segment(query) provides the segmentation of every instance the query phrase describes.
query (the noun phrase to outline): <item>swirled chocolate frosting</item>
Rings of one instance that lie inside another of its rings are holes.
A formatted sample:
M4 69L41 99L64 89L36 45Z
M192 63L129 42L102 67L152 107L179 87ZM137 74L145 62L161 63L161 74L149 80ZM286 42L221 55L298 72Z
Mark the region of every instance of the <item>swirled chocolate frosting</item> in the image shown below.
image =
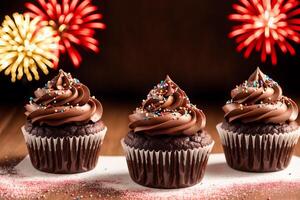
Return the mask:
M298 109L297 105L294 101L287 97L282 95L282 90L278 83L273 80L269 77L261 72L261 71L258 67L255 72L251 75L247 81L240 85L236 86L236 88L231 91L231 100L226 103L223 107L225 114L225 119L229 122L240 122L245 123L258 122L279 124L287 122L295 121L298 115Z
M187 96L183 90L181 90L167 75L167 78L152 89L148 95L146 100L143 100L142 105L136 109L134 113L129 116L130 123L129 126L135 133L141 133L148 134L152 136L157 135L178 135L183 134L188 135L192 135L197 133L205 127L206 122L206 118L203 112L191 104Z
M29 103L25 107L26 111L25 114L30 122L34 124L54 126L64 125L70 123L79 123L77 124L87 123L91 121L96 122L100 120L102 116L103 110L101 103L95 98L90 96L90 92L88 88L84 85L77 80L79 79L74 79L70 74L60 70L58 75L52 80L47 83L44 88L37 89L34 93L35 97L31 98Z

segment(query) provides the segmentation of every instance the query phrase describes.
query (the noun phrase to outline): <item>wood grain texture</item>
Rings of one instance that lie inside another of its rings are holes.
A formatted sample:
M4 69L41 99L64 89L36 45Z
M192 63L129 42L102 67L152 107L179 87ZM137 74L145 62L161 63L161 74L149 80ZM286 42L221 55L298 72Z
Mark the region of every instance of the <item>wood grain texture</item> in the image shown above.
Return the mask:
M0 119L0 161L7 160L12 158L16 158L23 157L27 154L27 151L24 139L20 129L25 121L24 111L22 106L16 106L11 105L7 106L0 106L0 115L2 116ZM103 120L108 127L108 131L103 144L100 154L103 155L123 155L123 150L120 144L120 140L127 134L128 130L128 116L134 108L134 106L130 104L121 104L109 102L103 102L104 109L104 113ZM210 108L205 111L207 118L207 123L206 128L216 142L212 153L219 153L223 151L221 145L220 140L215 127L217 123L221 122L223 118L223 114L219 108L215 106L210 106ZM300 145L297 145L295 153L296 155L300 156Z
M23 113L24 112L22 106L1 106L0 111L1 116L5 116L0 119L0 160L13 158L24 157L27 153L26 145L21 132L21 128L25 121L25 117ZM134 106L127 104L108 103L104 103L104 107L105 109L103 119L108 128L108 131L103 144L100 154L103 155L123 155L123 151L120 144L120 140L127 134L128 130L128 116L134 108ZM216 119L212 120L208 119L207 129L212 135L216 143L215 147L213 152L222 152L222 150L219 139L216 132L215 127L216 122L221 121L223 117L217 113L212 111L207 114L210 118Z
M8 105L10 106L0 106L0 167L7 166L14 166L27 155L27 151L24 139L20 129L25 120L24 111L22 106ZM131 113L134 108L133 104L122 104L110 102L103 102L104 110L105 108L103 119L108 127L108 131L103 144L100 154L103 155L123 155L123 150L120 144L120 140L128 133L128 114ZM50 191L42 197L45 199L73 199L81 195L89 198L82 198L84 199L96 199L100 198L99 194L105 195L109 195L107 199L122 199L122 196L115 195L115 190L111 195L109 191L94 191L82 187L79 193L77 190L75 185L71 192L65 192L63 187L60 191ZM211 134L216 143L213 150L213 153L219 153L223 151L220 142L220 140L215 127L217 123L222 121L223 115L222 111L218 108L220 107L215 105L213 106L207 106L209 109L204 110L207 117L207 124L206 128ZM269 194L263 191L258 190L249 198L244 196L245 191L241 191L241 195L236 197L244 197L241 199L252 199L252 197L267 198ZM300 156L300 144L298 144L296 148L295 154ZM299 193L295 192L291 197L299 197ZM277 200L281 198L273 198ZM93 196L93 198L88 197Z

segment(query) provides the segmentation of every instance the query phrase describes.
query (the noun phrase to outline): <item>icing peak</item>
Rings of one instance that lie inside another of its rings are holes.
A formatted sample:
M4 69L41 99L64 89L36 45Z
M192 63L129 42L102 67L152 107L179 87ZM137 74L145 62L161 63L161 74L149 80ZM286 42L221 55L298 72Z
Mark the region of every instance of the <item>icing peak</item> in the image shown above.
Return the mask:
M134 113L129 116L130 123L129 126L134 132L138 133L142 133L150 135L161 135L165 134L174 135L182 134L189 135L195 134L205 127L206 119L204 113L195 106L190 103L189 99L186 94L183 90L179 88L177 84L173 82L168 75L165 80L156 85L149 93L146 100L143 100L141 107L138 107Z
M239 85L231 91L231 100L227 102L223 109L225 113L225 118L230 122L236 121L240 121L244 123L253 122L276 123L281 123L293 121L297 118L298 114L298 108L295 102L288 98L282 95L282 90L278 83L273 80L262 72L258 67L255 72L249 77L249 79L242 84Z
M30 122L35 123L42 125L57 126L69 123L86 123L90 121L96 122L101 119L103 110L101 103L96 99L90 96L90 91L84 84L80 83L78 79L73 78L70 73L67 73L62 70L60 70L58 75L46 84L44 88L38 88L34 93L35 97L31 98L29 102L25 107L26 111L25 114Z

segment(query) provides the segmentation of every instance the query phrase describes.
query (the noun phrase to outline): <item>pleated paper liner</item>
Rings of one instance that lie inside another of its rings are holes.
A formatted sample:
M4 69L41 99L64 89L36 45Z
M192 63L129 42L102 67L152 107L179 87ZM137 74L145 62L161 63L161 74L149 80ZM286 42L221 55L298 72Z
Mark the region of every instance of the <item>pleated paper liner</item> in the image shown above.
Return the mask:
M130 176L131 176L132 180L141 185L149 187L158 188L181 188L191 186L196 184L200 182L203 178L209 156L215 142L202 148L197 148L188 150L174 151L152 151L134 148L129 146L122 139L121 143L125 152Z
M217 125L217 129L219 133L223 147L227 163L231 167L238 170L254 172L267 172L278 171L286 168L289 164L293 154L294 149L300 135L300 129L288 133L270 134L264 134L260 135L256 134L251 135L247 134L237 133L226 130L222 128L221 123Z
M92 169L96 166L98 159L98 155L106 133L107 128L97 133L83 136L63 137L53 138L55 137L46 137L36 136L29 133L22 126L22 130L27 146L28 151L32 163L35 168L41 171L52 173L76 173L88 171Z

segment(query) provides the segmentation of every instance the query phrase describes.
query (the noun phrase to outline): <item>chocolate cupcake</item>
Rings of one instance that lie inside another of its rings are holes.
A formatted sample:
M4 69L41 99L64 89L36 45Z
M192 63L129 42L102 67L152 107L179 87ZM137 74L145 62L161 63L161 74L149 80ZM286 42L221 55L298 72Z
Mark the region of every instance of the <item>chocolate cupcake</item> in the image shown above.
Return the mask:
M179 188L191 186L197 184L202 180L209 156L213 146L214 142L211 137L204 129L206 122L206 118L203 112L191 104L185 92L178 87L168 76L165 81L163 81L151 90L146 100L143 100L141 107L138 107L134 113L129 116L130 123L129 126L130 130L128 134L121 142L126 154L126 158L130 175L133 181L144 186L159 188Z
M226 103L223 107L225 113L224 122L217 125L217 129L221 138L222 143L227 162L229 166L235 169L244 171L261 172L266 172L282 170L287 167L292 157L294 148L297 143L300 133L298 125L295 121L298 115L298 108L295 102L289 98L282 95L282 89L276 82L263 73L257 68L255 72L250 76L248 80L231 91L231 100Z
M60 70L58 75L52 80L47 83L44 88L37 89L34 93L35 97L30 99L30 103L25 106L27 119L25 124L22 128L31 161L34 167L39 170L51 173L75 173L87 171L92 169L96 166L101 145L107 130L107 128L101 120L103 109L101 103L95 98L90 96L90 92L88 88L70 75Z

